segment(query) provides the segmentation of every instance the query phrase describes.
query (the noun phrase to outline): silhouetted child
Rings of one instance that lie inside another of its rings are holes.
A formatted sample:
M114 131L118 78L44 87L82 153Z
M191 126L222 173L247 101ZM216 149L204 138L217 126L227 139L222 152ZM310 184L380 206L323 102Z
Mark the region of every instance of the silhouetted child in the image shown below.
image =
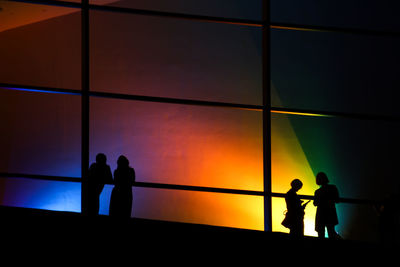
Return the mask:
M130 167L128 159L124 156L119 156L117 163L117 168L114 172L114 183L115 185L112 191L110 203L110 210L109 215L120 218L128 218L131 216L132 202L132 187L134 183L135 179L135 173L134 169Z
M298 197L297 193L303 186L302 182L298 179L294 179L291 183L291 188L286 194L285 198L287 209L286 216L282 224L286 227L290 229L290 235L294 237L300 237L304 236L304 214L305 214L304 210L308 202L302 205L303 201Z
M335 227L338 223L338 219L335 204L339 202L339 193L335 185L328 184L329 182L327 175L323 172L319 172L316 177L316 184L321 186L315 191L314 200L314 204L317 208L315 222L315 229L317 232L319 238L325 238L325 228L327 229L329 238L332 239L337 239L341 237L335 232Z
M96 162L91 165L89 169L87 194L88 202L87 211L89 215L98 215L99 211L99 198L105 184L112 184L113 182L112 175L110 167L106 164L107 160L106 156L100 152L96 157Z

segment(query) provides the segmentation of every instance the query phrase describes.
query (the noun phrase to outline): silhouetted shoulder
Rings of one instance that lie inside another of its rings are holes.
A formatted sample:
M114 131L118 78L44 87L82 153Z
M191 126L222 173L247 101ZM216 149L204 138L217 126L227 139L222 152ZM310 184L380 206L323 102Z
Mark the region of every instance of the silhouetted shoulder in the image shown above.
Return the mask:
M133 183L135 180L135 172L134 168L131 168L130 166L129 171L130 175L133 179Z
M89 173L93 173L93 172L96 168L97 163L96 165L96 163L92 163L89 168Z

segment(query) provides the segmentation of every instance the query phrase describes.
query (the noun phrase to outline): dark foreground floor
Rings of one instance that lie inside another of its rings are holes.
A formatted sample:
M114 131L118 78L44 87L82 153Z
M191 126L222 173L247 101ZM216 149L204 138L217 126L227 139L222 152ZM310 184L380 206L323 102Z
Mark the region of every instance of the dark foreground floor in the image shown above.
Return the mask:
M334 263L349 265L353 263L358 266L365 262L385 265L393 259L388 256L400 257L400 249L395 247L389 249L380 245L343 240L339 241L321 240L313 238L306 238L302 240L292 240L287 234L254 231L207 226L136 219L118 221L106 216L90 218L75 213L53 212L25 209L0 207L1 233L1 257L12 257L16 264L21 261L29 264L46 262L54 265L67 264L90 264L90 266L100 265L153 266L171 263L188 266L206 264L211 266L232 264L245 266L266 265L288 265L297 264L302 266L309 265L321 266Z

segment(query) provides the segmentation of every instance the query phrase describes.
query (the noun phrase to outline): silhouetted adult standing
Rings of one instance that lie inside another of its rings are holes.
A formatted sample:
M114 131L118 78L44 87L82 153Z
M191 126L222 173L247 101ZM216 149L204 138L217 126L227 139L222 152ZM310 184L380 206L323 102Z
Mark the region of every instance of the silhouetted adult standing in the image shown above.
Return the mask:
M132 202L132 187L135 180L135 173L134 169L129 166L129 161L125 156L121 155L118 159L117 164L117 168L114 172L114 183L115 185L112 191L110 203L110 208L109 215L120 218L128 218L131 216Z
M106 156L102 153L98 153L96 157L96 162L91 165L89 169L87 194L87 211L88 215L98 215L99 211L99 201L100 195L103 189L105 184L109 184L113 183L112 175L111 171L110 166L106 164L107 160Z
M335 204L339 202L339 193L337 187L334 185L329 184L328 176L323 172L319 172L316 177L316 184L321 186L315 191L314 200L314 205L317 206L316 216L315 223L315 229L317 232L319 238L325 238L325 228L327 229L329 238L334 239L340 238L336 232L335 227L338 223L338 219Z
M303 202L296 193L302 188L303 184L299 179L294 179L291 183L291 188L286 194L285 198L287 209L286 216L282 224L286 227L290 229L290 235L293 237L300 237L304 236L304 214L305 214L304 210L308 202L303 205Z

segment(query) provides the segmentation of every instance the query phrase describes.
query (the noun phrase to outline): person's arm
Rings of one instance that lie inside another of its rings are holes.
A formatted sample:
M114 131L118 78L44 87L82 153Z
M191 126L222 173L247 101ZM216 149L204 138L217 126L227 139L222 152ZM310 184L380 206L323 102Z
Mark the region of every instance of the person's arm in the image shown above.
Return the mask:
M107 170L106 179L105 183L108 184L114 184L114 182L111 170L109 166L107 166Z
M89 168L88 173L88 178L91 179L93 178L93 174L94 170L95 167L93 166L95 166L94 163L92 163Z
M132 187L135 181L135 177L136 179L135 175L135 171L132 167L131 170L131 174L132 172L131 177L131 185Z
M305 209L307 205L308 205L311 200L308 201L300 206L303 207L301 208Z
M317 191L315 191L313 205L315 206L319 206L320 202L319 204L320 201L319 200L319 195Z
M341 200L340 199L338 190L336 186L334 186L334 190L335 188L334 193L334 198L335 196L334 200L336 204L337 203Z

